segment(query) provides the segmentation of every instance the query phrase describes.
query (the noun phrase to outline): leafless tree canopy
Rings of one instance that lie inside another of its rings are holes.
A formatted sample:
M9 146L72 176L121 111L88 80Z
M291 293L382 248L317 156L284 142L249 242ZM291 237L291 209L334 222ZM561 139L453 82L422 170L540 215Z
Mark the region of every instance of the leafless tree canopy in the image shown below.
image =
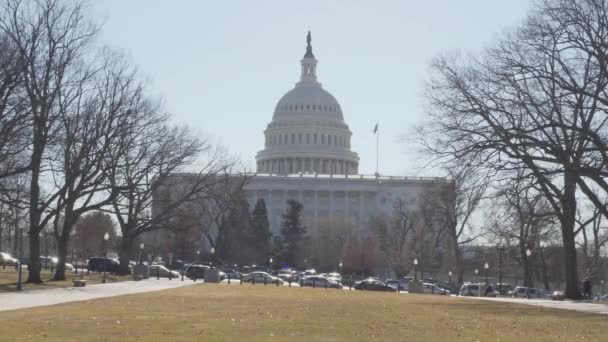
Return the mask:
M123 253L139 234L166 226L173 210L185 202L194 200L224 166L213 153L207 153L207 164L194 171L200 175L186 183L169 184L177 179L169 175L183 170L212 148L208 143L198 138L186 128L172 126L159 101L150 97L135 70L119 53L106 48L98 48L94 44L99 28L87 18L87 2L59 0L5 0L0 5L0 192L7 203L11 198L10 177L27 176L29 195L23 200L29 215L29 282L40 282L40 232L53 227L59 261L55 276L58 281L65 278L64 263L67 257L74 226L82 215L93 210L111 210L121 226ZM180 189L180 197L153 216L154 195L161 186L173 186ZM14 206L22 204L14 201L8 204Z
M604 178L606 174L606 87L607 81L606 54L608 47L605 43L608 31L605 0L548 0L539 4L523 25L514 32L507 34L493 47L487 50L482 58L475 60L465 60L452 56L439 57L433 64L434 76L429 84L427 93L430 121L421 130L422 143L438 160L455 162L464 165L473 165L499 179L514 171L533 181L559 220L562 234L562 243L565 251L566 295L572 298L578 297L578 283L575 238L576 200L577 192L581 191L606 215L606 209L589 188L589 183L594 183L604 190L608 190Z

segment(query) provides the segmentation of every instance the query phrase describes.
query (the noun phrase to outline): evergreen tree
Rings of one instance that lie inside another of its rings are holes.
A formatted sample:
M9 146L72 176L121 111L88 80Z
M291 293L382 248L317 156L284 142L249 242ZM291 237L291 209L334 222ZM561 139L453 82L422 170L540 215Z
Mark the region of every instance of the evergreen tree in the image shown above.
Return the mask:
M271 239L272 235L270 231L270 224L268 219L266 206L263 198L260 198L256 203L252 214L251 225L253 238L252 243L255 247L259 255L257 262L265 260L271 252Z
M280 258L283 263L293 266L295 266L299 263L302 252L302 244L306 233L306 229L301 222L301 214L303 206L300 202L293 200L287 200L287 208L285 212L282 216L281 237L281 249Z
M221 261L226 262L242 264L249 264L255 256L256 247L251 243L254 239L250 223L251 219L248 202L242 198L235 201L230 209L226 220L217 238L215 247L216 251L215 257Z

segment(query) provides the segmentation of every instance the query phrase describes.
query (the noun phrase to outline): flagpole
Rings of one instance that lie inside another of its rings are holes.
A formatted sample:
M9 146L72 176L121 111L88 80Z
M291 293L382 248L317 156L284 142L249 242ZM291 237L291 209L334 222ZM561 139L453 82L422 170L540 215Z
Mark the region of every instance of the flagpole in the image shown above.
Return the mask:
M376 136L377 140L376 153L376 175L379 176L379 128L377 123Z

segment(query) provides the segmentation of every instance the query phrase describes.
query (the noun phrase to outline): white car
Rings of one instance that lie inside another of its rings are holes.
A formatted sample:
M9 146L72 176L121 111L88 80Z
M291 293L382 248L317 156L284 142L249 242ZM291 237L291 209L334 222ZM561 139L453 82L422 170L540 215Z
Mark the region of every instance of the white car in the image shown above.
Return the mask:
M302 281L301 285L304 286L313 287L319 287L326 288L324 287L333 288L341 288L341 286L340 282L333 280L329 278L318 276L308 276L310 277L305 277Z
M0 265L7 266L11 266L15 267L19 265L19 261L15 258L10 255L10 254L1 252L3 253L0 253Z
M267 272L256 271L246 274L242 274L242 278L243 282L248 282L263 283L266 281L267 285L268 284L276 283L278 280L279 284L283 284L285 282L279 278L273 276L267 273Z
M428 294L445 295L451 295L450 291L441 288L434 284L430 283L423 283L424 291L424 293Z

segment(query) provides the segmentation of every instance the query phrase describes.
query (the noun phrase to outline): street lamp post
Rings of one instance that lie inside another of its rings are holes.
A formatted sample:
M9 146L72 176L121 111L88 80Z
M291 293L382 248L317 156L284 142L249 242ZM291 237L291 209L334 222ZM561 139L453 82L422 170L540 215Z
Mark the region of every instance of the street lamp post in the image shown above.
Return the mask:
M532 251L529 249L531 248L527 248L525 252L527 258L526 259L525 280L524 278L525 286L532 286L532 282L528 280L531 280L530 260L529 260L532 254Z
M109 234L107 231L104 235L103 240L104 262L102 283L106 283L106 269L107 261L106 257L107 253L106 247L107 249L107 242L109 239Z
M170 252L168 256L169 258L169 277L168 275L169 280L172 280L173 276L172 278L172 268L173 254L171 253Z
M213 247L211 247L210 252L210 265L212 269L213 267L213 260L215 252L215 248Z
M413 262L414 267L415 279L417 282L417 270L418 260L416 257Z
M487 286L489 284L488 280L488 276L489 264L487 262L484 264L485 274L485 282Z
M504 246L497 246L498 255L499 261L499 272L498 276L499 280L498 290L501 295L503 294L502 275L502 254L504 250Z
M141 265L143 262L142 256L143 256L144 247L145 247L143 242L142 242L139 247L140 251L139 256L139 264Z
M448 272L449 280L449 284L453 283L452 282L452 271L450 271Z
M600 280L602 295L604 294L604 280L602 280L604 279Z
M17 290L19 291L23 290L22 275L22 271L23 251L23 228L18 229L20 233L19 240L20 244L19 251L20 255L19 256L19 272L18 277Z
M478 269L475 269L474 272L476 275L476 282L479 283L478 274Z
M197 277L197 270L195 269L194 268L193 277L194 282L196 282L197 278L196 275ZM196 253L197 257L196 258L197 263L200 259L200 250L197 250Z

